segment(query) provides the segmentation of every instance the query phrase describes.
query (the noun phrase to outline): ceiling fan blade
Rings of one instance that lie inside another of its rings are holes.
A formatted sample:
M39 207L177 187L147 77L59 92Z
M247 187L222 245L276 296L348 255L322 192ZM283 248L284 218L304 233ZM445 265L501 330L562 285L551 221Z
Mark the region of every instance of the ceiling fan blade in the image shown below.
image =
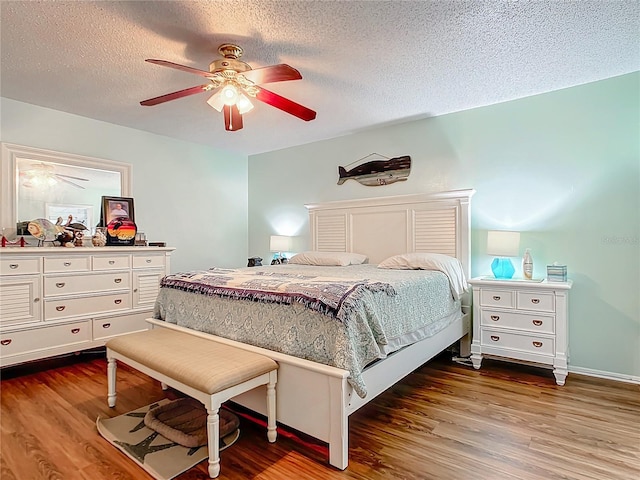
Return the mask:
M297 117L303 120L308 121L312 120L316 118L316 112L310 109L277 94L258 86L259 90L255 97L256 99Z
M225 130L230 131L235 131L239 130L243 128L243 121L242 116L239 112L237 105L228 106L230 105L224 105Z
M89 180L84 178L73 176L62 174L54 174L58 177L63 177L76 180L83 181L89 181Z
M56 175L60 181L71 185L77 188L84 189L86 188L82 186L70 181L60 177L59 175Z
M209 71L205 71L186 66L163 60L153 59L146 59L147 62L167 67L172 68L186 72L196 74L205 77L210 77L213 75Z
M162 103L180 98L191 95L211 90L212 86L210 83L174 92L153 98L142 101L139 103L143 106L153 106Z
M286 64L279 64L266 67L258 68L241 73L243 76L256 84L260 84L302 79L302 76L298 70Z

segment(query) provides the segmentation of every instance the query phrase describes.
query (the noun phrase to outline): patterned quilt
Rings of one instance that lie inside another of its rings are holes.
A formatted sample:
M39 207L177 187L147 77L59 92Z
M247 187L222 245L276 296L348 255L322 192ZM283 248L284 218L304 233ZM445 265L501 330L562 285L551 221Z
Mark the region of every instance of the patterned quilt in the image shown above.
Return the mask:
M408 344L433 335L460 316L460 302L453 299L447 276L441 272L413 270L382 270L373 265L354 265L343 267L320 267L289 264L239 269L240 276L231 279L232 270L215 269L168 276L163 282L155 304L154 317L174 324L350 371L349 382L359 396L366 397L367 389L361 373L367 365ZM322 293L315 300L308 300L306 296L312 289ZM269 284L271 292L258 293L258 284Z
M315 274L308 272L267 271L247 268L236 269L213 268L206 271L197 271L170 275L162 279L161 287L174 288L190 292L256 301L289 304L296 301L309 308L332 316L342 321L348 321L350 312L355 309L365 290L373 292L383 292L389 295L395 295L393 287L387 283L373 282L367 279L352 279Z

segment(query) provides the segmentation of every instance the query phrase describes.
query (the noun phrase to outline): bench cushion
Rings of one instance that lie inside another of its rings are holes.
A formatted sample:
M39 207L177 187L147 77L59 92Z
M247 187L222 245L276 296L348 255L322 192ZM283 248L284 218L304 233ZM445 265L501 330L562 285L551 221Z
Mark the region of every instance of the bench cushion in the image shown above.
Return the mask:
M166 328L154 328L154 329L111 338L106 344L107 348L166 376L207 394L212 394L241 383L278 368L277 363L268 357L193 335Z

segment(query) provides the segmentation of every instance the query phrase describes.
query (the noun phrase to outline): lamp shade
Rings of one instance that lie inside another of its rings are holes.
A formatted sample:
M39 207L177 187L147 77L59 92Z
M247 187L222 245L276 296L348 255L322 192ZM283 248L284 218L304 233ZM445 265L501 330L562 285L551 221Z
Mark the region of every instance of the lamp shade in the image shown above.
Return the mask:
M500 257L517 257L519 254L520 232L502 231L489 231L487 239L487 254Z
M275 252L287 252L291 251L291 237L287 236L277 235L272 235L270 238L270 251Z

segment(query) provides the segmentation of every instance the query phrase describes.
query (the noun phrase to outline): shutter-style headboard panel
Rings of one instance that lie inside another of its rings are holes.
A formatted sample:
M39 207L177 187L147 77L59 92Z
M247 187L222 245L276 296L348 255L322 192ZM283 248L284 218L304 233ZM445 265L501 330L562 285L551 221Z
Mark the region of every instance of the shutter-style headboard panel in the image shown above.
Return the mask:
M391 255L413 252L430 252L446 254L458 258L464 267L466 275L470 277L470 201L475 191L471 189L427 194L421 194L341 201L308 205L312 244L311 249L319 251L333 251L354 252L367 255L370 263L378 263Z

